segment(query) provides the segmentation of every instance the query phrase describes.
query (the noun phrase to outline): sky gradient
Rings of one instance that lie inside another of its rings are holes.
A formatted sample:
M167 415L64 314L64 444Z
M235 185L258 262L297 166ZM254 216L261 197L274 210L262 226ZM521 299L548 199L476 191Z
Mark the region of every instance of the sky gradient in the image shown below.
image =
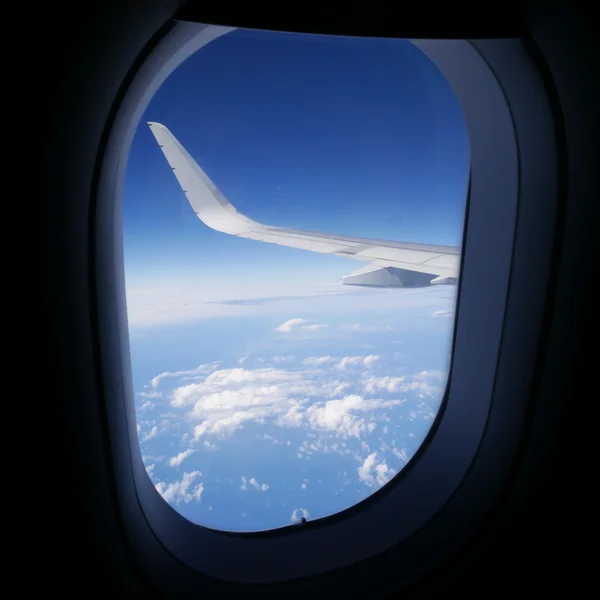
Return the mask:
M256 531L327 516L361 501L402 471L425 438L441 404L450 365L456 286L439 286L423 289L362 289L340 285L341 277L365 265L359 261L238 238L208 228L195 215L146 123L152 120L166 125L238 210L263 224L370 238L460 246L462 235L469 165L468 138L460 107L447 82L428 58L408 41L342 38L236 30L212 42L182 64L157 91L138 126L128 161L123 203L124 247L132 371L139 441L149 476L164 499L193 522L228 531Z

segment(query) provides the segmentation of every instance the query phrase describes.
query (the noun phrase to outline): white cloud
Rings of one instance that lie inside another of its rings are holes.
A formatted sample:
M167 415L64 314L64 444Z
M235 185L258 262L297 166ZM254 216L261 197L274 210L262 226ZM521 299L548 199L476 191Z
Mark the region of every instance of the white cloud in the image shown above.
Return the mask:
M181 480L168 484L161 482L157 483L155 487L160 494L168 503L177 505L181 502L188 503L194 500L199 503L204 487L202 483L198 484L192 489L190 489L196 477L202 474L198 471L191 472L185 472Z
M395 473L395 470L388 467L385 460L377 463L377 452L373 452L367 456L362 465L358 467L357 472L360 480L370 487L374 486L376 482L380 486L381 486L388 482Z
M292 318L281 325L273 329L276 331L284 333L290 333L294 327L294 326L302 324L307 322L307 320L302 318Z
M368 394L375 393L379 391L385 391L392 393L400 391L405 379L404 377L394 377L390 376L380 377L371 376L363 379L363 391Z
M152 410L156 405L155 403L149 400L143 402L137 409L138 414L139 413L143 413L149 410Z
M393 452L404 464L408 462L409 458L407 449L403 447L400 451L395 447L394 446L393 451ZM411 436L414 437L414 434Z
M249 357L247 356L242 356L244 357L240 357L237 362L241 365L245 363Z
M381 358L379 355L369 355L367 356L350 356L342 358L336 367L341 370L345 370L348 365L355 366L363 365L367 367L371 366Z
M269 489L269 485L265 483L261 484L253 477L248 479L243 475L241 478L241 489L244 490L252 489L262 491L266 491Z
M144 436L140 441L142 443L147 441L155 437L158 433L158 428L155 424L151 429L149 433Z
M272 361L276 363L289 362L295 359L295 357L293 356L273 356Z
M169 465L173 467L180 466L183 461L192 454L196 450L189 448L188 449L171 458L169 461Z
M334 388L329 395L332 397L338 396L344 392L344 390L345 390L351 387L351 384L347 382L342 382L338 384Z
M387 376L382 377L370 376L366 376L362 378L363 392L366 394L371 394L383 391L390 393L396 393L417 392L419 397L423 398L427 396L433 397L442 393L446 382L446 374L439 371L424 371L416 375L410 376L412 378Z
M142 391L137 394L138 396L149 399L158 398L162 397L162 393L157 391L153 391L147 392Z
M368 367L372 366L375 362L379 361L381 357L378 355L370 355L364 358L364 363L366 367Z
M308 365L313 365L311 366L321 365L327 363L335 362L337 359L331 356L324 356L320 357L309 357L303 360L301 364Z
M184 385L174 390L171 397L171 405L175 407L181 407L197 405L196 412L203 408L215 409L219 407L230 409L238 404L242 406L247 406L248 398L240 398L236 400L234 392L242 395L249 390L258 391L269 396L275 393L278 385L302 381L302 375L295 372L270 367L251 370L240 368L219 370L212 373L201 383ZM201 405L196 404L203 398Z
M293 510L291 517L291 521L293 522L297 522L301 521L302 518L307 519L308 519L309 515L309 513L307 509L302 508L298 508Z
M363 356L334 357L330 356L310 357L299 362L277 367L214 369L201 376L198 382L177 385L169 392L164 392L177 416L170 419L171 426L182 436L190 436L207 448L215 448L210 436L224 439L251 423L306 430L312 442L297 454L308 460L312 452L338 452L352 455L357 451L346 448L335 449L330 442L325 443L325 437L334 437L340 440L365 441L381 421L391 422L391 411L410 402L403 415L410 420L431 419L437 409L436 394L439 400L445 384L445 374L435 371L423 371L415 375L397 376L375 376L371 368L375 363L387 364L380 355ZM279 445L291 445L290 440L272 437L262 431L259 436ZM170 462L177 466L192 452L188 451L171 458ZM145 432L152 421L141 421Z
M211 418L205 418L201 424L194 427L194 439L197 440L206 434L216 435L222 438L231 436L235 430L242 428L244 423L248 421L260 422L271 415L271 411L267 408L255 408L251 409L237 411L227 415L216 415Z
M377 454L378 453L374 452L368 456L360 467L358 467L357 471L360 479L367 482L372 480L371 471L374 465Z
M256 437L258 439L263 439L271 441L274 445L283 445L284 442L276 439L272 436L268 434L262 434L264 435L257 434Z
M397 399L391 400L366 400L357 394L351 394L339 400L330 400L323 402L318 402L308 407L299 415L301 420L311 428L331 431L344 438L351 437L359 438L364 433L369 430L369 425L366 419L358 414L402 404L402 400Z
M164 372L156 376L150 381L152 388L156 389L162 379L172 377L178 377L198 375L202 374L207 373L215 369L218 363L215 362L207 364L202 364L197 367L193 369L173 372Z
M431 317L436 318L453 318L454 316L454 311L451 309L444 309L440 310L437 310L432 313L431 312Z
M302 318L294 318L285 322L281 325L273 329L282 333L288 333L298 326L302 329L311 331L323 329L328 327L328 324L313 324L305 325L305 323L309 323L309 320Z
M303 365L319 366L339 361L335 367L340 370L345 370L347 366L361 366L370 367L378 361L380 360L381 356L372 354L367 356L359 356L335 357L331 356L311 357L305 358L302 362Z
M376 479L377 483L381 486L388 482L391 478L395 472L395 470L388 467L386 463L382 461L382 463L376 465L375 467L376 475Z

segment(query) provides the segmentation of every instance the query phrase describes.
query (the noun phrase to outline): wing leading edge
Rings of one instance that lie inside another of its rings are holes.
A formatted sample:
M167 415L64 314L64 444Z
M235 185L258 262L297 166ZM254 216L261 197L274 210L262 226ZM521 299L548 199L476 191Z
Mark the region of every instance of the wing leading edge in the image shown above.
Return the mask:
M208 226L218 231L240 237L359 260L370 264L342 278L343 284L376 287L421 287L438 284L455 284L458 276L460 251L457 247L439 246L352 237L332 234L318 233L265 225L252 220L237 211L175 137L164 125L154 122L147 122L196 215Z

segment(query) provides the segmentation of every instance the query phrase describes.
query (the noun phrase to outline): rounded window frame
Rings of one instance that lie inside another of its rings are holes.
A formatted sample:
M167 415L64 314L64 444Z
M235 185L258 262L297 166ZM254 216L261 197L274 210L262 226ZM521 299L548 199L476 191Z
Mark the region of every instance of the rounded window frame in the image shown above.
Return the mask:
M408 555L416 535L434 531L441 511L455 511L454 527L447 527L443 542L430 551L431 560L443 555L485 517L515 456L525 418L527 384L524 363L507 358L507 353L535 353L536 334L523 343L513 333L526 315L543 304L549 273L549 258L544 252L551 244L557 200L557 183L551 175L539 177L538 165L558 164L551 110L541 78L520 40L410 40L434 62L451 85L460 103L469 131L471 151L470 201L466 220L453 354L444 411L436 419L435 432L410 468L383 493L365 500L346 515L323 518L299 527L286 528L277 535L248 534L240 536L215 531L190 523L160 497L145 471L138 442L130 367L120 209L127 157L137 125L153 94L175 68L203 46L235 28L179 22L167 30L132 77L116 112L103 154L94 218L95 270L98 285L98 338L105 385L106 416L117 485L117 498L131 545L149 533L165 552L194 571L222 581L242 583L270 583L317 575L363 561L400 545L399 551ZM539 224L541 205L545 206L541 220L548 225L523 265L512 264L515 250ZM398 563L397 578L410 581L418 575L413 563ZM530 292L520 309L510 300L521 288ZM496 475L484 491L480 484L490 467ZM542 309L530 328L539 335Z

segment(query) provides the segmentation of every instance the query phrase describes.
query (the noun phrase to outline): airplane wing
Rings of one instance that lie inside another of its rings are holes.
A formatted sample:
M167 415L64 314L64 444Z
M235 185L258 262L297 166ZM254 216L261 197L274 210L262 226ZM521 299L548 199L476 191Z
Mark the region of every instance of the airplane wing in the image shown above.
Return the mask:
M207 226L224 233L244 238L355 259L370 264L342 278L343 284L376 287L420 287L439 284L455 284L458 276L460 251L457 247L439 246L381 240L312 232L265 225L252 220L237 211L168 129L160 123L148 122L152 132L196 214Z

